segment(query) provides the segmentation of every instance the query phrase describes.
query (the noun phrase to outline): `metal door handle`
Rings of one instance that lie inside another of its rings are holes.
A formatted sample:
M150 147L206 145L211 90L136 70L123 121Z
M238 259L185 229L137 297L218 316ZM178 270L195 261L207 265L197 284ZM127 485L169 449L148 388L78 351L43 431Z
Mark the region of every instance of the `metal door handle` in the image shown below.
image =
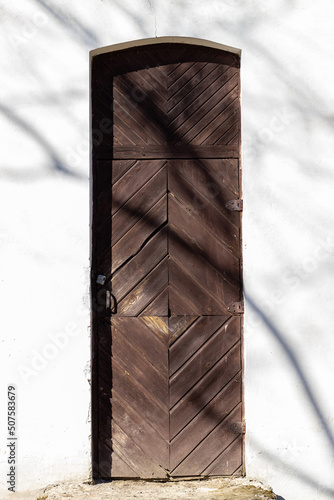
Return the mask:
M110 308L110 312L113 314L117 313L116 312L116 300L110 290L106 290L106 309L109 310Z

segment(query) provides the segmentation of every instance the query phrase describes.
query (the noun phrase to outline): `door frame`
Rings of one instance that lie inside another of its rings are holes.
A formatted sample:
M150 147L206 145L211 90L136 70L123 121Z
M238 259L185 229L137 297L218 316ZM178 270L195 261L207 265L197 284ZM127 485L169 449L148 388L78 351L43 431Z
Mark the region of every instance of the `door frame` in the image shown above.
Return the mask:
M92 112L93 104L93 62L95 57L102 54L117 52L131 48L160 44L184 44L216 49L234 54L241 58L241 49L229 46L208 40L190 37L166 36L134 40L102 47L90 51L90 267L91 329L91 427L92 478L100 479L104 476L101 475L99 451L99 436L100 432L99 413L99 370L98 347L98 309L102 307L106 297L97 295L95 261L95 245L96 207L96 174L95 161L93 153L93 140L98 139L104 135L112 133L108 119L103 123L101 122L98 130L93 128ZM244 323L242 319L241 324L241 365L242 381L244 378ZM240 196L242 199L242 157L240 140L239 147ZM242 416L243 422L245 417L244 384L242 384ZM241 256L240 271L241 286L243 291L243 262ZM243 248L243 226L241 217L240 238L241 248ZM245 446L243 446L243 475L245 475Z

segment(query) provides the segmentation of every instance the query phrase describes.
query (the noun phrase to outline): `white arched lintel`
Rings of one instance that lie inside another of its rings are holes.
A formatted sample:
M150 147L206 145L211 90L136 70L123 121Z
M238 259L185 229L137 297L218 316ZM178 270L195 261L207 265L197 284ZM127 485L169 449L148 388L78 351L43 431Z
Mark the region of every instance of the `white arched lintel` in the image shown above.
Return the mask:
M111 45L95 49L90 51L90 58L106 53L128 49L134 47L146 46L151 45L163 43L182 43L190 45L194 45L217 49L241 56L241 49L236 48L215 42L209 40L190 37L170 36L166 36L164 37L158 37L134 40L132 41Z

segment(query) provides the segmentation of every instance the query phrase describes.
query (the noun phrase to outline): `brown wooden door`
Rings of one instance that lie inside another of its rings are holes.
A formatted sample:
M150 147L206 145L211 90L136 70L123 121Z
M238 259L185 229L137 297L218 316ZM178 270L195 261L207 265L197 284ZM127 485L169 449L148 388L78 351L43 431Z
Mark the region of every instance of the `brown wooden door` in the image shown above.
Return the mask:
M96 474L106 477L164 478L170 476L199 476L239 474L243 472L243 437L239 429L243 418L241 344L242 316L233 311L242 300L240 212L227 208L226 203L240 199L239 143L240 139L239 62L237 56L215 49L175 43L152 45L99 55L93 59L93 217L93 351L94 371L93 388L95 444L94 461Z

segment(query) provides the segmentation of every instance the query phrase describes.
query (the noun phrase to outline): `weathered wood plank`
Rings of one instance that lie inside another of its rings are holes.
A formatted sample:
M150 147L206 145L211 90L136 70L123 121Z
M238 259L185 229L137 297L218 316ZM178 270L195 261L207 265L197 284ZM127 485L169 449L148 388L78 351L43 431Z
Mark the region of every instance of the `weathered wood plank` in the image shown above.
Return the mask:
M109 467L105 466L104 471L103 469L104 474L103 478L107 479L111 477L120 478L139 478L141 473L133 468L131 468L129 464L125 462L125 458L119 456L115 448L112 453L112 462L110 462ZM101 445L102 450L100 452L108 453L105 442ZM101 460L102 464L107 462L107 461L102 453L100 460Z
M150 141L150 136L145 130L141 128L140 123L136 122L132 117L130 109L125 109L121 106L119 102L115 101L114 104L114 116L113 125L114 123L113 132L114 140L119 144L131 145L140 144L155 144L157 141Z
M115 184L126 172L128 170L135 164L137 160L114 160L110 166L111 168L112 166L112 184ZM102 183L104 189L110 190L110 186L109 183Z
M163 439L159 433L157 433L148 420L142 419L130 406L126 404L123 398L114 395L112 402L112 411L113 419L133 441L138 446L143 450L146 455L152 457L155 463L159 464L165 469L169 469L169 442Z
M169 170L169 177L177 176L177 180L184 185L184 181L178 176L182 176L189 184L188 190L191 189L192 193L192 208L204 212L210 209L210 204L214 206L222 215L237 227L240 226L240 212L232 212L226 208L225 204L230 200L235 198L234 192L228 189L226 185L215 177L211 175L209 171L205 168L205 164L198 160L187 160L178 162L174 160L169 162L170 167Z
M149 209L163 197L167 190L167 171L166 167L162 167L156 174L133 195L112 217L112 246L149 210Z
M227 447L236 439L236 435L229 429L230 425L241 420L241 405L240 405L210 433L205 440L200 443L185 459L178 467L172 471L174 476L193 475L201 475L206 468L208 463L211 463L213 457L220 455L222 451L222 447Z
M166 258L156 267L132 290L117 304L117 314L120 316L138 316L168 285L168 259Z
M226 144L231 144L234 142L238 142L239 140L240 128L238 120L238 114L237 110L234 114L234 122L230 129L220 138L219 143ZM232 117L230 122L232 123Z
M140 313L140 316L168 316L168 306L169 298L168 287L166 287L158 296L154 298L152 302Z
M169 440L169 434L168 430L169 424L169 418L168 411L164 411L161 407L162 406L153 401L150 394L134 377L130 375L127 369L122 367L118 364L118 360L113 360L113 386L112 397L115 394L124 399L130 407L144 419L148 420L154 428L165 440Z
M240 344L237 344L202 378L172 410L170 414L170 439L172 439L180 432L184 425L184 422L190 421L239 371L241 366L240 354Z
M187 274L188 281L190 280L195 283L200 283L200 287L205 291L206 297L203 301L202 308L202 314L214 314L211 308L211 304L215 304L215 314L228 314L228 306L233 302L239 302L240 292L234 287L213 268L208 261L195 252L191 252L183 248L181 243L175 243L171 238L170 243L170 258L183 270L183 274Z
M196 416L192 421L186 422L186 426L176 437L171 443L170 450L170 469L172 470L176 468L184 458L188 456L195 447L208 436L211 431L234 409L241 400L240 375L238 380L234 379L205 406Z
M228 316L206 316L202 317L199 317L197 321L191 325L189 329L178 338L176 340L170 347L169 354L169 374L171 375L185 363L190 356L200 348L203 344L223 323L227 321Z
M119 127L121 122L121 129L133 142L133 138L137 138L134 143L138 143L138 137L144 144L158 144L165 143L166 130L162 127L156 126L159 125L158 117L153 119L151 110L147 109L148 105L148 92L138 86L141 93L138 97L138 102L133 98L135 89L128 95L121 93L118 89L114 87L114 91L115 101L114 105L115 113L114 124ZM130 143L130 141L122 142L122 144L126 145ZM151 120L147 119L151 116Z
M131 258L132 258L142 249L145 242L148 242L148 239L154 235L155 231L159 229L167 220L167 194L162 199L145 214L136 225L129 230L127 234L112 247L112 264L111 269L113 273L122 265Z
M228 114L224 117L222 122L216 129L211 131L209 136L203 140L203 143L218 144L228 144L228 138L226 138L227 134L232 126L236 127L235 128L234 135L238 132L240 127L239 124L239 116L238 111L233 105L229 117Z
M169 190L171 195L190 213L198 219L198 224L202 224L205 233L209 231L220 241L218 256L221 252L226 262L226 250L230 256L229 259L234 259L235 263L233 267L236 268L240 252L240 216L237 212L233 212L233 215L223 213L212 204L210 199L205 198L201 193L194 188L191 188L191 184L182 176L174 170L170 169L168 179ZM203 237L202 230L198 235L199 241ZM217 263L221 260L216 257L213 261ZM208 252L212 249L205 249Z
M170 407L172 408L187 392L192 387L214 366L219 359L223 357L232 346L239 340L240 334L238 327L238 322L231 320L225 324L218 330L191 356L181 368L170 377Z
M150 395L152 402L156 405L160 406L162 413L168 405L168 377L159 371L144 357L139 354L136 348L137 342L133 344L123 338L119 331L114 326L113 335L113 340L112 353L119 361L120 366L126 370L137 382L143 386Z
M167 374L168 366L168 353L167 344L165 340L165 334L162 334L156 323L152 329L152 321L150 324L151 328L149 328L145 322L145 318L140 319L128 317L118 317L113 319L113 328L117 328L124 339L133 344L135 344L140 355L148 359L149 361L162 375ZM163 321L162 317L157 319Z
M169 286L169 309L171 316L176 316L193 314L197 315L196 306L187 301L186 297L182 296L182 292L178 290L171 283Z
M223 80L226 81L232 77L235 72L234 69L229 68L224 72L223 68L218 67L218 71L212 72L208 76L202 75L200 71L196 76L196 82L189 80L183 89L178 93L180 100L179 105L170 112L169 117L171 120L169 124L170 135L170 139L183 135L184 131L190 129L193 123L197 123L198 120L206 110L208 98L208 90L210 95L214 96L218 92L219 96L215 102L219 102L218 99L221 99L221 94L225 95L225 91L222 93ZM196 103L192 105L193 101L192 94L189 95L189 89L194 92L195 88L197 91ZM211 116L206 119L209 125ZM213 125L208 126L210 129Z
M169 225L171 229L168 234L169 248L169 252L171 256L176 258L184 267L188 271L197 276L200 272L205 273L199 277L204 286L207 281L206 274L209 280L213 279L216 284L216 288L209 285L212 292L227 305L233 300L238 300L238 293L236 296L236 291L240 286L240 279L239 260L223 245L219 241L211 232L205 229L204 221L202 221L190 213L173 197L169 196L168 204L169 214ZM224 228L220 228L220 232L224 235ZM196 261L200 267L196 268ZM225 294L228 296L224 299ZM237 298L232 299L232 296Z
M112 215L118 210L141 188L162 168L165 163L164 161L150 161L148 162L138 161L129 169L126 172L118 181L113 184L112 189Z
M242 465L243 461L243 440L242 436L239 436L218 456L216 460L205 469L202 473L205 476L228 476L237 473L240 469Z
M158 477L156 478L166 477L167 473L140 448L113 420L112 429L113 448L122 459L132 468L138 471L138 477L147 478ZM112 476L117 478L117 476L112 463Z
M223 122L225 125L225 131L227 132L234 121L237 128L237 132L240 128L240 124L238 111L239 105L238 101L239 95L239 89L238 84L233 89L229 89L229 93L225 97L221 97L221 100L213 110L216 116L212 124L208 127L205 126L205 120L201 120L202 123L197 124L194 127L193 133L197 132L196 139L196 143L204 145L213 144L213 143L210 139L211 132L219 125ZM220 145L227 144L222 135L214 144ZM237 81L238 83L238 74L234 80L233 78L233 84ZM198 132L201 128L202 126L202 131ZM230 122L227 118L231 118Z
M187 81L182 86L178 85L178 90L172 95L169 91L168 101L168 117L170 121L184 111L185 107L190 106L193 102L192 108L193 112L197 107L197 102L194 103L195 99L199 98L202 94L206 95L205 90L221 75L224 70L219 64L210 63L204 64L202 62L201 66L197 65L193 66L193 75L192 79ZM205 83L201 82L205 79Z
M210 198L219 195L221 189L226 198L233 197L238 198L240 189L239 188L239 162L235 159L211 159L203 158L198 160L192 160L192 162L187 163L188 167L187 169L200 169L206 177L205 182L210 189ZM178 166L181 167L180 172L182 172L182 166L180 161L174 160L170 160L168 163L170 175L174 173L180 175ZM183 160L183 162L188 160Z
M185 311L184 314L192 315L194 311L196 315L217 315L225 314L226 310L222 303L217 300L213 297L208 295L206 289L201 284L196 281L188 274L184 270L175 260L169 258L169 281L180 295L186 299L186 302L190 303L189 311ZM179 315L172 309L170 303L170 310L172 315Z
M212 95L190 118L182 127L174 132L168 140L177 144L183 143L186 144L193 141L197 144L202 144L203 140L210 132L213 120L220 119L220 115L224 113L225 109L233 103L239 96L238 79L238 74L236 73L231 77L226 73L222 75L222 79L229 78L219 91Z
M184 335L184 334L190 327L199 318L196 316L171 316L168 320L169 342L169 346L173 345L173 344L179 337Z
M189 79L193 78L196 74L206 63L198 63L192 61L188 62L185 62L182 64L175 66L173 71L168 74L168 99L172 96L189 81Z
M148 316L141 316L140 319L161 341L166 347L166 353L168 350L169 341L168 322L168 317Z
M141 250L118 271L113 276L111 282L112 290L117 302L120 302L123 297L140 282L142 278L148 274L163 258L167 256L167 228L163 228L153 236Z
M165 113L167 92L166 85L166 77L157 71L157 68L150 68L147 70L140 70L136 72L130 72L126 74L120 75L114 78L114 86L124 95L128 96L133 103L138 107L142 104L148 110L154 102L154 107L159 110L160 116L165 119Z

